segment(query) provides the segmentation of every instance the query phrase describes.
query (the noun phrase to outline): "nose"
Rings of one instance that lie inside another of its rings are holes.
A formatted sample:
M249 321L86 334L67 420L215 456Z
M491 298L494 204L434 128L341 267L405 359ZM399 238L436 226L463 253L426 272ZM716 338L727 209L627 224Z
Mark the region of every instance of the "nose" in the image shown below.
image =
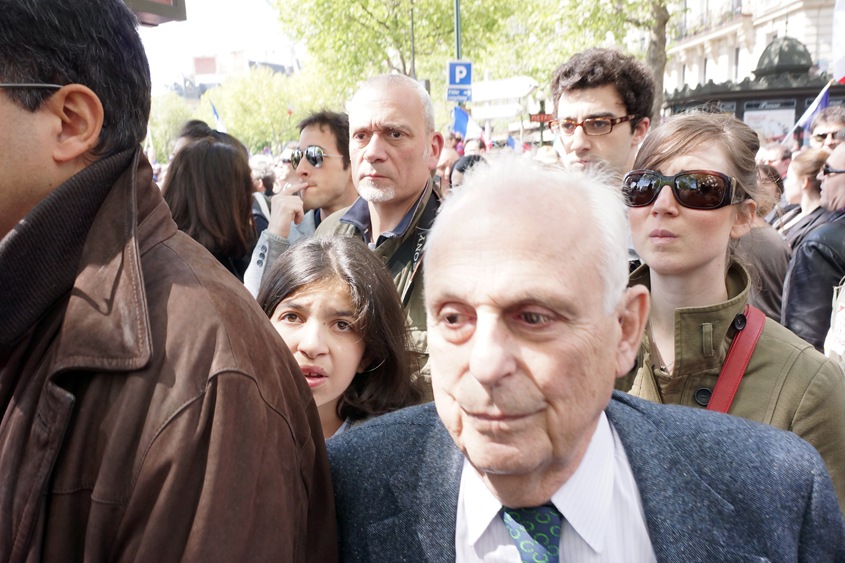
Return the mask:
M505 377L515 372L517 363L512 348L512 341L501 318L495 314L489 313L478 315L474 332L472 338L472 349L469 368L473 377L486 387L494 387Z
M661 190L652 205L652 213L657 214L678 214L678 205L671 188L668 184L660 187Z
M363 158L368 162L378 162L386 160L386 154L385 150L386 146L386 142L380 133L374 133L370 138L366 146L363 150Z
M313 359L328 352L327 335L328 328L326 324L312 318L305 322L298 332L299 339L296 350L311 359Z
M589 151L591 148L590 136L586 135L583 129L583 125L575 128L575 130L570 138L571 151L580 152Z
M302 178L306 178L310 176L312 172L312 165L308 162L303 153L303 155L298 165L295 170L296 174Z

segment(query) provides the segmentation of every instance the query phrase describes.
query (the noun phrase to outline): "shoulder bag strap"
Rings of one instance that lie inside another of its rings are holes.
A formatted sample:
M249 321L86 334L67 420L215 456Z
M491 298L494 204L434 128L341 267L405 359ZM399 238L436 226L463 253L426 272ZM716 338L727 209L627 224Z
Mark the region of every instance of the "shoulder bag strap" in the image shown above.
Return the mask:
M729 411L731 405L743 376L763 329L765 322L765 316L759 309L747 304L744 314L737 317L734 322L742 324L734 337L711 397L708 403L707 410L725 413Z

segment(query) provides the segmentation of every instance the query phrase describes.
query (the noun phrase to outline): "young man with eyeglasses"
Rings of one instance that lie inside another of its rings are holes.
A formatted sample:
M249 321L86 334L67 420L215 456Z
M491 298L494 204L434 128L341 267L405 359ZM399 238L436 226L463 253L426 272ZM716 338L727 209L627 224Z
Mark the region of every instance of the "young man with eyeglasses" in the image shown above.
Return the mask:
M845 144L840 144L832 153L818 176L821 183L821 206L831 212L827 222L811 231L793 251L793 257L784 285L784 296L781 323L803 339L815 346L819 351L823 351L825 337L830 325L834 289L845 275Z
M824 148L832 152L842 141L841 136L837 137L837 133L845 129L845 106L829 106L821 111L816 115L811 123L810 131L811 129L810 144L812 148Z
M0 483L0 562L83 561L333 561L337 559L333 497L323 436L313 396L291 354L243 286L203 247L176 227L142 149L151 105L150 73L136 18L122 0L4 0L0 8Z
M245 285L254 297L258 295L262 280L278 257L297 241L313 236L320 223L331 214L350 206L357 199L358 194L353 183L349 150L349 120L346 114L324 110L308 116L299 123L300 136L299 145L291 154L291 164L301 181L296 183L286 183L280 192L271 199L271 210L268 227L260 236L244 278Z
M602 162L620 177L629 171L638 147L648 131L654 96L655 83L651 72L645 65L633 57L623 55L612 49L592 48L576 55L556 69L552 78L552 91L556 120L551 123L552 131L561 138L563 149L562 161L566 165L584 169Z

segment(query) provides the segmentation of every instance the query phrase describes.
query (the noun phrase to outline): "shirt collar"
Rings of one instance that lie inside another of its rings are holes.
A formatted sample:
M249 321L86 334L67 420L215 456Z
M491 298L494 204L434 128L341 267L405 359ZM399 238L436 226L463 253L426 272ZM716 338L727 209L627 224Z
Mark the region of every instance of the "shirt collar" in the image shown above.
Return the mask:
M604 549L606 531L609 526L614 480L614 438L606 416L603 411L584 457L575 472L560 489L553 494L551 500L571 526L593 550L599 553ZM503 506L489 490L469 462L465 458L461 484L467 520L469 544L475 545Z
M368 202L360 196L340 219L340 222L353 225L357 228L365 240L369 242L371 226L370 212ZM427 190L424 189L412 207L403 217L395 229L381 234L376 243L376 248L386 240L403 236L407 230Z

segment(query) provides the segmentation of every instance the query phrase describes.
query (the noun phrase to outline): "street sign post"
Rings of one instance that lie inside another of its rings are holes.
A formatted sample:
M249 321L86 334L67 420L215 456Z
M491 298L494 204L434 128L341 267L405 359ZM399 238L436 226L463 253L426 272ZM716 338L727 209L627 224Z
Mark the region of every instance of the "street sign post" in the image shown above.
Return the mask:
M447 91L447 101L465 102L472 101L472 63L468 61L450 61L448 64L448 73L449 81Z

